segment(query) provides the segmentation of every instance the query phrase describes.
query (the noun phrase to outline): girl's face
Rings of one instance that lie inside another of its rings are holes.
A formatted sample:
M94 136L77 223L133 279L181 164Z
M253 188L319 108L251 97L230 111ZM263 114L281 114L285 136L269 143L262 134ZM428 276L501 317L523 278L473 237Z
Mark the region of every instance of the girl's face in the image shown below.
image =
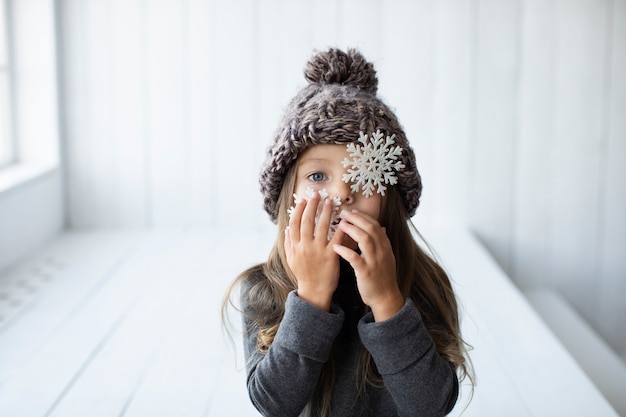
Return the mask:
M318 191L324 189L328 192L330 198L339 197L341 201L340 210L351 210L355 209L380 221L381 196L377 193L366 198L361 192L352 193L350 188L351 184L344 182L342 178L346 171L342 164L343 159L349 157L346 145L336 144L318 144L308 149L300 155L297 162L295 192L299 196L304 196L308 188Z

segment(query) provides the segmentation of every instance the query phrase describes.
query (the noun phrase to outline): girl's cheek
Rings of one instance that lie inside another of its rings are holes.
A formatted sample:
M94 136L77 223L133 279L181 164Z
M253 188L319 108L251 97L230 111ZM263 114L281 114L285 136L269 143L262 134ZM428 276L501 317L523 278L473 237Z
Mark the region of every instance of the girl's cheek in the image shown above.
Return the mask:
M309 199L314 193L318 193L324 189L324 188L321 184L317 184L313 182L309 181L304 181L296 187L295 195L296 194L302 198L308 197Z

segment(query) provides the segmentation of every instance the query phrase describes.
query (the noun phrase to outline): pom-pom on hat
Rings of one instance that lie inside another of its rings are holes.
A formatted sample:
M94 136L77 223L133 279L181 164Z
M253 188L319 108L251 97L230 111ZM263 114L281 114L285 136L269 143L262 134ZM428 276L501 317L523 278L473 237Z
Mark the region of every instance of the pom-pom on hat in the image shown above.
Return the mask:
M398 181L396 185L409 215L413 216L418 206L422 188L421 179L416 166L415 156L395 115L377 96L378 79L373 65L365 59L361 53L353 49L345 51L331 49L315 54L307 64L304 74L308 83L292 100L286 108L275 137L269 149L260 177L261 190L264 196L264 207L273 221L277 222L278 210L278 201L286 175L302 152L317 144L348 144L357 142L361 134L370 135L379 131L386 136L395 135L395 144L404 149L398 159L405 167L396 173Z

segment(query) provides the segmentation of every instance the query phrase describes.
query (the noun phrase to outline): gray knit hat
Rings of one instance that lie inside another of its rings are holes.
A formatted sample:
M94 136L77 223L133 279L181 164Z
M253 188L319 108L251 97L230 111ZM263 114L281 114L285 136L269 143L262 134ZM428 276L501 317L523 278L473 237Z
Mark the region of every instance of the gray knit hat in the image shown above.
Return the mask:
M418 206L422 188L421 179L416 166L414 153L407 140L404 132L393 112L376 96L378 81L373 65L365 60L361 53L350 48L346 52L336 49L331 50L315 54L307 64L304 75L309 84L294 97L287 107L274 139L269 149L260 177L261 190L264 196L264 207L273 221L277 221L278 209L277 202L287 173L301 153L315 144L347 144L357 142L361 133L370 135L378 131L387 136L395 135L395 144L404 149L398 159L406 166L396 173L398 182L396 186L409 215L413 216Z

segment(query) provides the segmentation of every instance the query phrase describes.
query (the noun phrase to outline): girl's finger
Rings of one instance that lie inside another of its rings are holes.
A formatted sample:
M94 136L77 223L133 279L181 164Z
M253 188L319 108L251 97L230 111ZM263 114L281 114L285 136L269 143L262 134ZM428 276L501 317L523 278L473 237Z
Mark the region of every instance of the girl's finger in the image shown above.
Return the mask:
M312 239L314 235L315 221L316 214L320 199L319 193L316 192L308 201L305 201L305 206L300 225L300 239Z
M381 227L377 220L367 214L353 211L354 212L342 212L342 220L339 225L340 229L344 230L358 245L362 253L373 253L382 243L384 246L384 240L387 239L385 229Z
M356 271L364 264L364 260L358 253L351 249L347 247L337 243L333 245L333 251L338 255L347 261Z
M302 200L297 203L291 215L288 228L288 233L292 242L298 242L300 239L300 229L301 221L306 202L303 198Z
M375 250L375 236L358 226L357 224L349 222L345 217L339 224L339 229L342 230L356 242L360 249L362 253L370 252Z
M376 219L369 215L355 210L350 211L346 211L342 212L342 218L346 219L348 222L352 223L365 230L377 228L375 227L381 226Z
M315 230L315 237L321 239L327 239L333 208L333 202L329 199L325 199L322 203L322 210L318 219Z

